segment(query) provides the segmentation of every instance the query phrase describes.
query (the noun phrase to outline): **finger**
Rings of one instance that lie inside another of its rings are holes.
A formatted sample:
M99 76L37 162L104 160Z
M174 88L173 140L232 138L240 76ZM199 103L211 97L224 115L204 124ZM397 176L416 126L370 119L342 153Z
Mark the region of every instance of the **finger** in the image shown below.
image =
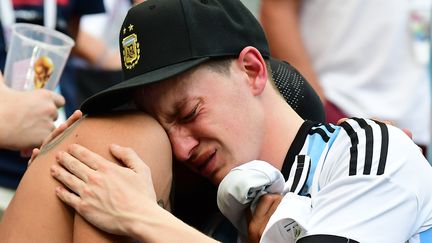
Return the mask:
M67 153L62 151L57 153L56 156L57 161L65 168L71 173L83 181L86 182L88 181L88 175L94 171L80 161L78 160L74 157Z
M250 222L254 217L257 218L264 218L264 217L268 212L270 209L272 204L271 195L272 194L265 194L259 198L257 203L256 204L255 209L252 213L252 209L249 207L247 211L246 209L246 216L247 222Z
M40 150L38 148L34 148L32 151L32 154L30 160L28 162L28 166L32 163L35 158L40 154Z
M73 144L68 147L68 153L74 157L77 160L94 170L98 170L101 166L101 164L107 164L107 161L103 157L96 153L78 144Z
M337 125L339 125L349 119L347 118L342 118L337 121Z
M55 138L60 134L67 128L66 124L62 123L64 124L62 124L56 128L44 139L42 143L41 148L47 144Z
M412 133L409 129L403 128L402 129L402 130L406 135L412 139L413 137Z
M82 112L78 110L76 110L65 122L61 124L50 133L44 140L41 147L47 144L62 133L74 123L82 117Z
M145 170L146 165L137 154L135 151L130 148L124 147L114 144L110 145L110 150L114 157L118 159L127 167L138 173L144 170Z
M267 194L262 196L261 196L257 204L255 211L255 215L259 216L263 216L269 214L269 213L272 214L279 204L280 201L282 197L280 195L276 194Z
M83 115L81 111L79 110L75 110L73 114L63 123L67 125L65 126L68 127L72 125L73 123L80 119Z
M49 116L51 117L53 121L56 121L59 116L59 113L57 109L54 109L55 112L51 112L53 113ZM55 126L54 127L52 130L54 130Z
M268 211L272 216L278 207L283 198L281 195L274 195L276 196L272 199L274 199L270 208Z
M62 187L56 187L55 191L57 196L59 197L59 199L76 210L78 209L78 205L80 204L81 200L81 198L75 194L70 192L66 189Z
M393 121L387 120L383 120L382 123L386 123L384 124L395 126L395 122Z
M374 118L372 118L372 120L383 123L389 125L395 126L395 122L390 120L382 120L376 117Z
M72 174L61 166L55 164L51 166L50 171L51 175L61 183L77 194L80 195L84 187L85 186L83 181L82 181L77 177Z
M56 107L60 107L64 106L65 102L65 100L63 96L55 92L51 92L51 96L53 101L56 106Z
M265 227L279 204L283 196L276 194L267 194L260 197L255 208L255 212L246 212L248 223L248 235L250 242L259 242L259 238L260 239Z

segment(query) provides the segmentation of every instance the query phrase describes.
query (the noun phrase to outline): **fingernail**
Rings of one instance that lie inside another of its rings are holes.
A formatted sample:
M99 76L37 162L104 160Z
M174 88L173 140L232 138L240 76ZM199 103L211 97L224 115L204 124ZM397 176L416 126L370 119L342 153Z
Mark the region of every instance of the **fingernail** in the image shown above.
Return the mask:
M55 166L51 166L50 169L50 171L51 175L55 176L56 174L56 170Z
M60 194L61 192L61 186L60 188L59 186L55 188L55 190L56 194Z

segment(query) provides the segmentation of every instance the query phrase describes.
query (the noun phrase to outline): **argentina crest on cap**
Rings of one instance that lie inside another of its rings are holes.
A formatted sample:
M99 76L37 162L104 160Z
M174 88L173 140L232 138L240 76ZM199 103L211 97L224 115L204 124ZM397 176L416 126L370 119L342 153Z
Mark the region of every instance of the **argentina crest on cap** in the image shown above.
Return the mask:
M138 63L140 56L140 46L138 41L138 37L134 32L134 25L130 24L129 25L128 27L123 28L122 32L123 36L125 36L122 40L123 54L123 58L124 64L127 69L132 69Z

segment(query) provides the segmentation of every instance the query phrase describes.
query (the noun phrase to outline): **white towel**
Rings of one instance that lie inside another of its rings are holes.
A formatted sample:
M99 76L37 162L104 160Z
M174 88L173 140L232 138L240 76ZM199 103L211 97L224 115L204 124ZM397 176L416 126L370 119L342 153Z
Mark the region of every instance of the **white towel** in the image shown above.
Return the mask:
M232 169L219 185L217 195L217 202L220 210L239 231L239 242L247 242L247 224L245 211L249 206L253 213L258 199L263 195L270 193L283 194L283 198L276 210L269 220L263 233L260 242L265 243L282 242L293 243L298 239L307 234L307 224L311 211L311 200L309 197L297 195L296 193L289 192L292 181L285 182L284 178L280 171L265 161L255 160ZM308 156L306 166L300 165L307 172L310 162ZM292 171L296 171L297 167L293 166Z
M265 161L254 160L232 169L219 185L217 195L217 203L220 210L238 230L243 236L247 236L247 224L244 210L250 206L253 212L256 203L261 196L268 193L274 193L281 194L284 188L285 179L279 170Z

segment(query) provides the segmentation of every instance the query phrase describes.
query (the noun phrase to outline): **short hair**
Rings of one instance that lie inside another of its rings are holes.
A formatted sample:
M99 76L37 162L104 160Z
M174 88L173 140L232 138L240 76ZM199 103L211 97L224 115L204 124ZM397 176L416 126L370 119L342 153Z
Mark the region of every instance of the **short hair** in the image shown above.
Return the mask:
M222 57L219 57L213 58L203 64L206 66L206 67L213 71L221 74L228 75L230 74L230 67L232 63L232 62L236 60L236 57L230 56L226 56ZM269 60L265 59L266 67L267 67L268 79L272 82L270 82L275 89L278 90L278 89L273 79L272 75L272 71L271 67L270 62Z

